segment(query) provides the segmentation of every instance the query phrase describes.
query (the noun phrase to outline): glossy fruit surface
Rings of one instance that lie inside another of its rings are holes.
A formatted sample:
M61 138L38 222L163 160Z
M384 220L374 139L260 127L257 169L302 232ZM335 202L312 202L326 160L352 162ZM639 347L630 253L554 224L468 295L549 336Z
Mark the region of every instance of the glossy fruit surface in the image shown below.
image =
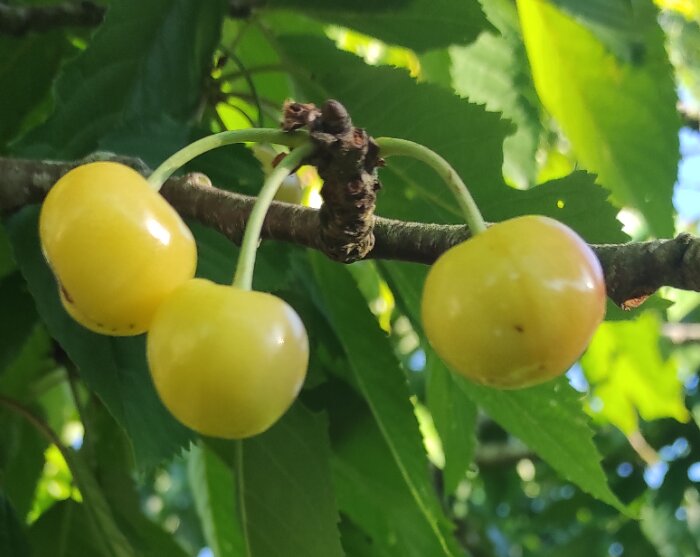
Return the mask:
M448 250L432 266L425 283L422 300L422 316L425 333L438 355L458 373L481 384L503 388L519 388L543 382L564 373L581 354L604 316L606 299L603 273L595 254L575 232L553 219L539 216L523 216L494 225L481 234Z
M51 188L42 206L39 225L40 238L44 254L58 282L63 305L74 319L90 330L107 335L134 335L146 331L157 307L175 288L194 275L196 264L196 247L192 234L176 212L157 192L153 191L141 175L129 167L113 162L96 162L77 167L66 174Z
M158 309L147 337L148 362L157 392L165 405L178 420L202 434L232 439L244 438L263 432L281 417L295 399L304 381L308 364L308 339L304 325L294 310L282 300L272 295L213 283L203 279L192 279L182 286Z

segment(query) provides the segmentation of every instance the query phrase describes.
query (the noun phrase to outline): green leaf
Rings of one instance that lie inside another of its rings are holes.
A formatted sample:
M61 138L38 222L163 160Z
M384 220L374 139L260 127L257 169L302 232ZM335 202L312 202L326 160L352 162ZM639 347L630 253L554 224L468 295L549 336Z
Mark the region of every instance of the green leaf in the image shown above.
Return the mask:
M30 547L21 523L3 492L0 489L0 555L11 557L30 557L31 554Z
M668 503L651 502L643 508L641 515L641 530L658 552L659 557L685 557L696 554L698 550L698 544L689 531L687 522L678 520L674 515L676 509ZM693 503L697 510L697 500Z
M250 96L238 98L250 105L249 114L255 116L257 112L255 94L265 98L261 102L265 126L278 127L282 107L285 100L293 97L297 93L293 90L291 77L285 72L280 56L275 49L264 26L251 26L244 20L226 19L222 32L222 46L236 44L235 53L237 60L229 60L221 70L223 75L235 73L242 76L229 81L231 89ZM271 17L272 13L260 14L265 24L277 29L280 25L294 25L298 15L295 11L293 19L287 11L276 17ZM250 71L261 67L279 67L279 71ZM304 21L301 25L308 29L308 22ZM250 72L246 76L240 74L246 70ZM249 86L252 81L254 90Z
M590 243L622 243L630 240L622 230L622 224L615 218L619 210L609 203L607 191L595 183L595 176L582 171L577 171L565 177L549 181L527 191L511 190L502 193L501 200L493 204L487 204L484 209L490 220L499 221L521 214L539 214L549 216L568 225Z
M237 472L236 492L229 495L238 497L239 515L247 540L246 557L278 557L282 555L297 555L307 557L343 557L338 528L338 519L328 463L329 455L326 419L309 411L297 402L276 425L261 435L235 443L211 439L207 442Z
M590 29L603 44L617 56L625 61L635 63L640 61L644 54L644 37L635 19L635 4L639 5L639 0L593 0L584 3L573 0L553 0L553 4L557 5L562 10Z
M101 404L94 400L82 408L81 417L87 433L81 455L90 455L90 460L99 475L100 488L114 515L115 523L127 536L132 547L145 557L184 557L188 556L173 535L144 515L141 490L142 485L137 485L133 472L133 460L128 439L113 418ZM177 513L184 524L189 519L190 513L184 510Z
M267 433L243 442L243 472L248 538L253 557L277 557L280 544L288 555L302 555L310 557L339 557L343 555L337 527L338 519L328 465L329 451L325 420L319 416L315 416L298 404Z
M489 110L502 112L505 117L513 121L517 126L516 132L504 141L504 172L520 189L535 185L537 172L536 152L539 145L539 137L542 130L539 119L539 106L529 100L537 97L530 76L525 52L520 40L508 39L488 33L482 33L473 45L450 47L452 85L455 91L473 102L485 104Z
M435 354L427 344L424 348L426 356L425 372L427 377L426 401L441 441L445 458L444 477L445 492L449 494L453 493L472 461L477 442L476 431L477 407L455 383L455 378L445 365ZM428 266L394 262L382 262L381 266L383 273L400 308L411 321L413 326L419 334L423 335L420 313L421 302L420 297Z
M496 221L522 214L533 213L551 216L567 224L592 242L614 242L626 239L616 218L617 210L607 202L607 192L595 184L592 175L580 172L526 191L518 191L504 185L502 174L502 147L510 128L499 116L465 100L436 85L415 83L404 71L383 67L370 67L354 56L328 48L328 43L317 38L296 35L292 37L281 37L279 41L289 62L297 69L295 76L314 101L321 102L326 98L339 98L349 110L355 123L376 137L384 135L410 139L431 148L447 159L467 184L487 220ZM447 188L431 170L417 161L391 157L379 174L384 188L379 192L377 213L387 217L426 222L453 223L464 222Z
M574 483L591 495L629 515L631 511L621 502L611 490L601 465L601 456L593 441L593 433L582 407L579 394L572 389L565 378L527 389L506 391L479 386L464 379L456 378L460 388L492 418L510 433L517 437L547 462L564 478Z
M593 434L578 396L564 379L529 389L514 391L501 391L478 386L453 374L452 379L462 391L505 429L520 439L536 452L564 477L596 497L628 513L624 506L610 490L600 464L601 457L592 440ZM410 308L408 316L420 331L420 299L422 287L427 268L415 264L384 262L382 266L388 281L398 299L403 300L402 307Z
M644 34L644 53L640 64L627 63L610 54L592 32L547 2L536 0L519 0L520 21L537 91L543 104L556 119L569 140L576 155L587 169L598 174L601 183L611 190L620 203L634 207L643 214L653 235L666 236L673 234L671 193L677 175L679 119L675 108L676 96L670 67L664 51L663 39L650 6L635 11L635 23Z
M62 447L61 453L65 459L83 499L83 505L96 534L105 548L105 554L111 557L133 557L138 554L134 550L129 542L118 526L113 513L96 479L83 459L82 455L70 448Z
M4 369L17 355L37 323L37 316L33 301L27 289L26 283L19 272L15 272L5 277L0 279L0 305L5 315L11 317L0 320L0 376Z
M97 335L81 327L68 316L59 300L55 281L41 253L38 235L38 206L29 206L6 221L7 228L19 266L26 280L39 312L50 333L61 345L75 364L87 385L98 394L118 422L128 432L139 466L150 467L169 457L189 442L192 433L173 419L157 397L146 364L144 337L116 338Z
M388 43L404 46L419 51L472 41L481 31L490 27L477 0L470 0L455 2L448 0L385 0L378 2L371 0L346 0L330 2L326 0L270 0L267 5L273 8L284 8L303 12L324 21L352 28L360 32L377 38Z
M37 482L41 474L44 464L44 452L48 444L27 421L3 409L0 412L0 475L6 497L11 501L17 515L23 519L27 516L32 506ZM0 555L13 555L13 553L2 552Z
M207 445L192 447L187 458L187 467L190 486L206 542L217 557L236 557L245 555L245 539L237 513L236 498L237 489L231 470Z
M5 146L20 130L23 124L33 111L43 108L41 102L48 97L53 78L63 57L72 49L63 31L54 31L46 33L29 34L21 38L0 37L0 82L3 86L0 90L0 151L4 151Z
M16 265L12 256L11 246L4 228L1 221L0 224L0 278L3 278L16 269Z
M660 344L660 321L653 312L645 312L633 321L603 323L598 329L581 361L582 366L592 387L591 395L603 403L601 407L591 407L590 411L597 418L608 421L628 435L639 430L638 418L648 421L666 418L672 418L685 423L691 418L685 404L685 394L682 381L678 374L678 363L676 359L663 356Z
M451 556L459 553L450 531L450 526L443 514L427 473L427 461L415 415L411 406L405 377L387 339L347 270L341 266L330 262L318 254L310 254L312 265L315 271L317 284L332 324L344 348L355 379L371 410L404 480L408 486L416 503L439 543L444 555Z
M347 557L391 557L390 554L377 547L365 533L347 519L344 519L340 525L343 548ZM401 554L405 556L406 552Z
M564 379L524 390L504 391L482 387L451 374L452 380L461 390L506 430L519 438L546 461L565 478L580 486L583 490L626 513L630 513L610 489L600 463L602 457L592 440L593 434L578 395ZM396 296L406 301L401 307L412 308L409 316L420 330L420 293L427 268L413 264L383 262L382 269L386 272L389 283Z
M575 0L553 0L553 3L558 6L563 10L570 14L592 22L610 27L624 28L632 25L630 20L633 16L632 4L635 2L628 0L590 0L584 3L578 2Z
M459 483L464 477L473 460L476 444L477 406L456 384L453 374L432 351L427 350L427 359L426 370L428 374L427 385L427 403L440 438L445 457L444 476L445 494L453 494Z
M22 402L33 402L37 395L37 386L47 375L56 370L56 363L53 357L53 349L52 342L44 327L40 325L35 327L23 342L15 358L5 368L0 375L0 392Z
M416 503L413 495L392 452L366 402L348 385L338 380L324 386L321 394L323 401L329 412L333 453L332 464L335 488L339 507L346 520L350 520L368 540L364 543L381 556L423 557L443 555L444 551L431 526ZM351 547L345 546L348 556L352 557ZM340 524L344 539L347 532ZM362 553L356 557L366 557Z
M56 503L35 522L31 526L29 533L32 549L31 557L113 557L107 551L93 525L84 506L69 499Z
M145 126L147 121L162 121L167 117L177 120L186 120L194 113L200 100L202 82L210 68L212 52L218 41L220 27L226 3L222 0L199 2L195 0L124 0L112 4L103 23L95 34L88 48L64 66L55 86L55 111L45 124L26 136L17 147L17 151L38 156L59 156L63 158L76 158L96 149L100 138L120 126L131 127L135 121Z
M296 35L280 37L279 42L288 61L295 69L295 76L312 101L321 102L328 98L340 99L349 111L356 125L365 128L372 136L392 136L413 140L431 148L447 159L466 182L480 205L488 200L497 201L504 188L502 174L502 144L511 127L496 114L487 112L483 107L471 104L437 85L416 82L404 71L386 67L369 67L356 56L329 48L329 41L313 37ZM447 187L442 184L432 170L411 159L393 158L379 176L386 187L378 193L378 214L402 219L407 211L423 221L439 222L449 216L449 222L460 222L462 218ZM389 171L397 177L385 182Z

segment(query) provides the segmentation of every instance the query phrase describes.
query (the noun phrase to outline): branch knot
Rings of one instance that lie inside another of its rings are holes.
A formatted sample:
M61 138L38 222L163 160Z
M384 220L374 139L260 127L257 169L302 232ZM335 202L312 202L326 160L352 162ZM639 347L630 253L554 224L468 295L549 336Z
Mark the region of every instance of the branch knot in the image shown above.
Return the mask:
M321 193L324 202L319 213L321 247L326 255L336 261L348 263L362 259L374 248L375 239L373 231L376 200L376 192L380 187L376 169L384 163L379 156L379 148L371 136L363 129L354 127L347 111L342 104L334 100L329 100L319 109L315 105L291 102L286 103L284 109L283 129L290 130L307 127L316 148L308 163L315 165L320 176L324 181Z

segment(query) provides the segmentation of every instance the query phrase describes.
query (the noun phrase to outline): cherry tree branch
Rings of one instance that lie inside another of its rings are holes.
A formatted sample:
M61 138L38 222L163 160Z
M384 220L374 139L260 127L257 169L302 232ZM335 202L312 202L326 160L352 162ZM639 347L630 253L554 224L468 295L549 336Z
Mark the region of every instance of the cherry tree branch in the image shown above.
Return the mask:
M19 37L31 32L44 32L52 29L64 27L93 27L101 23L105 14L105 8L95 3L87 1L67 2L59 4L46 6L26 5L10 5L0 1L0 34Z
M631 307L664 285L686 290L700 291L700 239L687 234L681 234L677 238L624 244L591 245L604 269L608 294L615 303ZM204 174L194 173L168 180L162 190L163 195L184 217L194 219L218 231L239 245L255 198L215 188ZM470 233L465 226L406 222L374 216L374 246L363 258L393 260L429 264L450 247L468 238ZM28 204L39 203L58 178L79 163L19 159L0 157L0 215L7 215ZM275 201L270 209L263 227L262 238L292 243L331 254L333 247L325 244L320 232L319 210ZM146 175L150 172L138 159L117 157L111 154L107 158L128 164ZM106 158L98 154L93 159ZM331 255L337 260L337 252Z
M45 32L53 29L65 27L94 27L102 23L106 13L106 8L98 3L87 0L74 2L65 2L53 5L17 5L0 2L0 35L6 35L20 37L32 32ZM260 2L256 0L230 0L228 12L230 17L242 19L250 16L252 11Z

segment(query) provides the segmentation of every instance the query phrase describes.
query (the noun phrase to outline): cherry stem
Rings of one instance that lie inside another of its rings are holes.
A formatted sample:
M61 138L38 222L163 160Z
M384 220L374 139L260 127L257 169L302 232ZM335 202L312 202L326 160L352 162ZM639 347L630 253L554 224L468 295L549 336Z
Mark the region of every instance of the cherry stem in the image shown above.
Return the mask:
M443 180L453 193L473 236L486 230L486 225L482 215L468 188L454 169L445 159L430 149L420 144L407 140L396 138L382 137L376 139L382 157L397 156L408 156L421 161L433 168Z
M179 150L163 162L148 178L149 184L154 191L159 191L163 184L173 173L196 157L213 149L232 144L246 142L271 143L294 147L302 144L308 139L308 135L305 131L285 132L277 129L265 128L249 128L251 129L230 130L207 136L194 142Z
M283 158L266 179L259 193L249 217L244 233L237 267L233 283L234 286L245 290L252 290L252 279L256 253L260 239L260 235L265 217L269 207L272 202L277 191L282 183L301 163L304 159L314 151L314 145L308 141L299 145Z

